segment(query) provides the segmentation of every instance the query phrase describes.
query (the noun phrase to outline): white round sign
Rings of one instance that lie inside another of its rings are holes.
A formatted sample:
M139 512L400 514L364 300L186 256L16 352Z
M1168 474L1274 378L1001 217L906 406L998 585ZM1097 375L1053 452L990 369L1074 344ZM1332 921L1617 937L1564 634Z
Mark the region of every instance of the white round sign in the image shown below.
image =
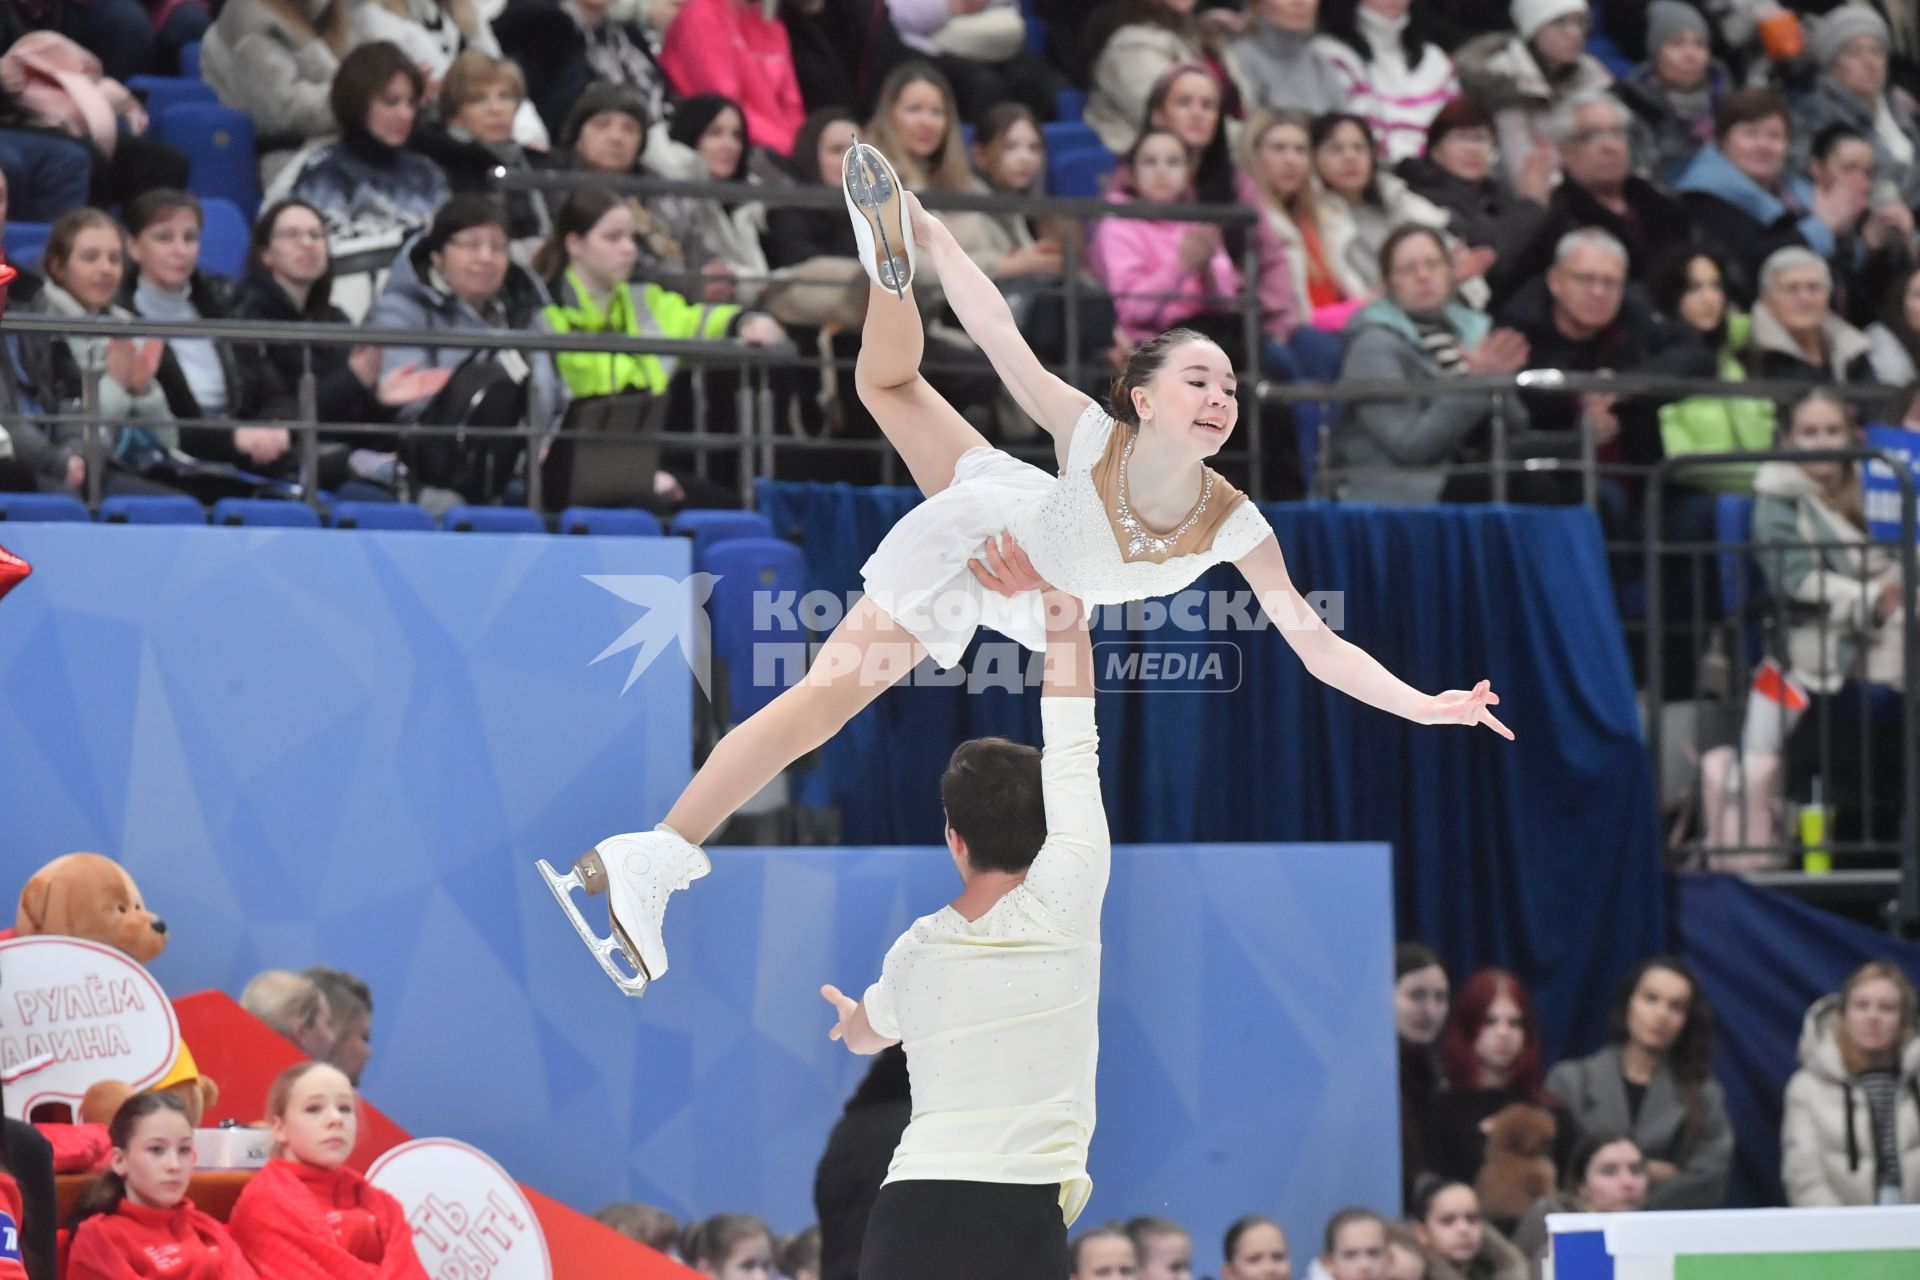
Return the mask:
M4 1089L7 1116L23 1118L42 1105L59 1103L77 1109L88 1087L102 1080L121 1080L138 1092L159 1081L172 1069L180 1050L180 1033L173 1007L161 987L141 965L114 948L78 938L40 936L0 941L0 1076L9 1080Z
M370 1182L396 1197L405 1209L419 1259L433 1280L553 1280L551 1260L538 1217L514 1180L490 1157L466 1143L444 1137L413 1140L385 1152L367 1171Z

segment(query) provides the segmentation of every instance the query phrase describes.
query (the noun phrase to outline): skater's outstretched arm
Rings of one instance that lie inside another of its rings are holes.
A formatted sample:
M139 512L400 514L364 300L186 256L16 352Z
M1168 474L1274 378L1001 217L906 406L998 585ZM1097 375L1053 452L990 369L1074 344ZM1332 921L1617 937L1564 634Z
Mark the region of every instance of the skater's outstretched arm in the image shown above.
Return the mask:
M888 1038L880 1034L873 1028L863 1001L857 1001L830 984L821 988L821 995L834 1007L838 1021L829 1033L830 1039L843 1042L851 1052L861 1055L877 1054L899 1042L898 1038Z
M1270 535L1236 563L1268 615L1314 677L1367 704L1422 724L1483 724L1511 740L1514 735L1488 709L1500 701L1483 679L1472 691L1452 691L1430 696L1404 683L1363 650L1332 632L1291 582L1277 538Z
M1092 401L1090 397L1048 371L1026 343L1002 294L992 280L970 259L945 226L919 206L915 196L908 194L916 243L930 254L947 302L971 338L988 357L1000 379L1023 410L1054 438L1062 462L1074 425Z

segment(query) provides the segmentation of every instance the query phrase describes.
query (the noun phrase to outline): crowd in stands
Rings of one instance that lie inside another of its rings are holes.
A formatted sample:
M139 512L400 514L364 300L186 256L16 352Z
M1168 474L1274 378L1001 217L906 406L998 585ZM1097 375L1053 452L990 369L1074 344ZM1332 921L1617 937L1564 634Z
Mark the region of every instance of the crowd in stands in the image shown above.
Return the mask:
M1139 340L1181 322L1244 352L1245 300L1255 299L1265 348L1249 355L1273 379L1435 379L1537 368L1897 386L1913 380L1920 337L1910 310L1920 189L1920 35L1903 5L1805 0L1782 9L1618 0L1593 11L1579 0L1253 0L1244 7L1199 0L786 0L151 0L9 0L0 150L13 218L53 224L9 304L53 314L264 319L730 340L793 349L796 361L774 380L783 431L872 438L833 361L850 358L865 297L849 231L835 211L781 207L781 189L837 182L838 159L858 130L922 193L1046 195L1050 121L1078 114L1115 162L1105 198L1237 207L1252 223L949 213L955 236L1005 289L1044 359L1077 365L1092 385ZM10 342L0 414L13 441L0 486L89 491L73 428L39 429L30 417L93 405L126 421L96 478L105 491L290 494L301 470L286 427L187 425L296 419L300 371L315 369L324 489L364 499L520 503L572 399L639 392L669 397L668 426L736 430L729 370L699 394L678 360L415 349L113 342L92 338ZM1516 459L1577 457L1584 429L1605 464L1642 468L1679 452L1773 445L1780 415L1755 398L1528 394L1518 399L1427 392L1343 406L1329 424L1330 494L1391 502L1482 501L1495 415ZM211 93L253 120L265 200L241 281L203 268L187 163L121 82L180 71L187 46ZM995 440L1032 432L953 324L931 277L920 288L939 387ZM502 189L503 178L551 171L739 184L739 200L673 194L586 200L578 189ZM641 505L728 501L687 452L670 450ZM1306 474L1284 412L1263 423L1270 496L1298 495ZM871 455L784 456L785 474L871 480ZM521 429L526 438L419 444L406 423ZM1611 476L1601 499L1610 534L1636 533L1635 481ZM1561 472L1517 476L1520 500L1576 501L1580 486ZM1751 469L1691 473L1696 489L1750 492Z

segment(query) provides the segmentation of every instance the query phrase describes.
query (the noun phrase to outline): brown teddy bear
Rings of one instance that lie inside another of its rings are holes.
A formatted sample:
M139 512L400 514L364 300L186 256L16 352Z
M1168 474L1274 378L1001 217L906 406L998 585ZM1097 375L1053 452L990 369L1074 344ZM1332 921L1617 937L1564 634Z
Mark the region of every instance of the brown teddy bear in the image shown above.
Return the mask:
M31 876L22 892L16 917L15 934L21 937L47 935L80 937L114 947L144 965L156 958L166 946L166 923L146 908L138 886L128 872L112 859L94 853L76 852L53 859Z
M1495 1221L1511 1221L1522 1217L1535 1202L1555 1190L1555 1166L1551 1154L1557 1132L1556 1118L1545 1108L1514 1102L1483 1122L1486 1139L1485 1157L1475 1184L1484 1216Z
M193 1126L199 1128L203 1118L219 1097L218 1084L210 1077L201 1076L191 1053L183 1046L174 1066L167 1076L146 1091L156 1093L171 1093L182 1103ZM102 1080L89 1087L80 1106L81 1123L107 1125L123 1103L137 1093L130 1085L116 1080Z

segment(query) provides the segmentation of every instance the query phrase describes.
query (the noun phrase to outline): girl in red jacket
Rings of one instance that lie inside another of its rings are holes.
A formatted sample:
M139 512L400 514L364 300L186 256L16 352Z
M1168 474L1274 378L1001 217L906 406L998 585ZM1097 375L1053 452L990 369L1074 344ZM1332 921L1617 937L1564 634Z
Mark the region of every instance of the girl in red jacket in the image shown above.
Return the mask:
M354 1148L357 1131L356 1097L344 1074L327 1064L308 1062L286 1069L269 1089L266 1119L272 1130L274 1158L251 1180L240 1196L231 1219L232 1234L260 1274L275 1280L428 1280L412 1244L412 1232L400 1202L343 1165Z
M66 1272L67 1280L140 1280L151 1277L173 1280L256 1280L256 1274L224 1226L186 1198L195 1163L193 1125L182 1103L169 1093L145 1093L129 1098L118 1110L107 1128L112 1147L110 1171L102 1175L81 1202Z

